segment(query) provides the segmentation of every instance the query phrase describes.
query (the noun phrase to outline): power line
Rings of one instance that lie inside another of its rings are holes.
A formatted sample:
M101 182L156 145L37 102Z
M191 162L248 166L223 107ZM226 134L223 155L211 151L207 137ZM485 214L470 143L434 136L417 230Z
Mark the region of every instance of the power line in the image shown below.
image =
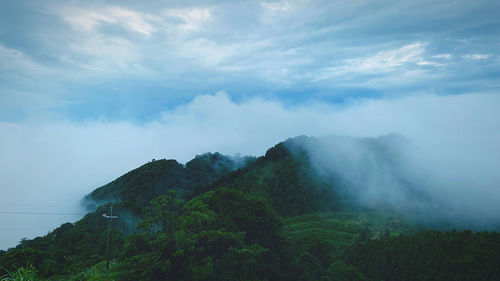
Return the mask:
M8 232L10 231L15 232L22 231L39 230L45 230L48 228L14 228L10 229L0 229L0 232Z
M70 216L77 215L86 215L82 213L79 214L75 213L56 213L38 212L24 212L6 211L0 211L0 214L15 214L32 215L72 215Z
M50 204L46 204L28 203L16 203L0 202L0 205L7 206L25 206L44 207L58 207L71 208L82 207L82 205L66 205Z

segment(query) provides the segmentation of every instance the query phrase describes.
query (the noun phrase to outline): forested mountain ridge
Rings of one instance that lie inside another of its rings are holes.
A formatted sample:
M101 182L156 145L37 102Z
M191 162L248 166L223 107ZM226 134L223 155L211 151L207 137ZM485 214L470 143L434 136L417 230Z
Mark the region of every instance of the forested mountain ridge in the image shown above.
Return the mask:
M253 157L231 157L225 156L219 153L206 153L201 155L197 155L195 158L183 165L174 160L153 160L105 185L94 190L85 199L85 205L94 206L109 202L126 201L142 206L147 205L152 199L161 194L165 194L169 190L175 190L181 197L190 198L199 186L209 184L214 180L244 165L248 162L253 161Z
M113 205L113 213L120 218L112 222L111 238L112 280L386 280L440 280L438 276L453 276L453 280L494 280L499 273L494 264L500 263L500 236L495 233L452 232L444 234L440 232L421 232L422 227L402 216L391 206L366 207L355 195L362 191L363 181L355 182L336 173L326 173L331 167L318 170L318 158L310 148L321 148L325 140L301 136L276 144L260 157L230 157L215 153L202 154L183 165L174 160L154 160L91 192L85 199L85 204L94 210L76 223L66 223L43 237L23 241L16 247L0 253L0 266L11 271L30 263L34 266L40 280L104 280L103 266L106 250L107 221L102 217ZM398 166L398 156L391 147L401 140L390 137L345 140L344 144L361 143L368 151L377 164L389 168ZM344 163L340 155L334 160L330 154L319 152L325 163L336 165ZM412 185L402 185L411 199L422 197L411 190ZM421 251L431 251L437 260ZM459 272L453 272L459 267L466 267Z
M110 183L96 189L87 196L84 201L89 207L95 207L110 202L126 202L145 207L149 205L149 201L159 195L164 194L169 190L175 190L179 198L190 199L204 192L220 187L236 189L258 196L263 196L269 200L274 209L284 216L301 214L320 210L327 211L339 209L341 199L335 193L334 182L319 178L311 165L306 151L300 148L302 142L306 140L313 140L306 137L299 137L282 142L267 150L266 154L260 158L246 157L235 158L215 153L209 153L198 155L192 160L183 165L174 160L154 160L125 174Z
M204 187L205 191L219 187L225 187L239 190L257 196L262 196L268 200L270 204L280 215L285 217L319 211L328 211L339 210L348 205L342 206L341 199L337 194L335 188L335 183L331 181L327 182L316 174L305 151L297 147L300 137L282 142L267 150L264 156L259 158L238 170L221 177L212 184Z

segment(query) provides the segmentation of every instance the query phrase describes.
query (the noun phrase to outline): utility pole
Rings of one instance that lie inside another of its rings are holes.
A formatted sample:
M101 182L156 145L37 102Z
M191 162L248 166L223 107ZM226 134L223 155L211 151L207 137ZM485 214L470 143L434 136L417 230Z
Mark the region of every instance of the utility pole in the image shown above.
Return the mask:
M106 274L105 272L106 279L108 278L109 270L110 249L110 224L112 219L116 219L118 218L117 216L113 216L113 208L114 207L110 206L110 215L103 214L103 217L107 219L108 219L108 226L107 245L106 266Z

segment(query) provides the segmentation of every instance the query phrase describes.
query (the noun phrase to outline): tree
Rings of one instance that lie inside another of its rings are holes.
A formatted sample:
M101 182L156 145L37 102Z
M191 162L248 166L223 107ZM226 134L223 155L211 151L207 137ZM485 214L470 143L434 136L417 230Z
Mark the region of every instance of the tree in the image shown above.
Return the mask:
M146 209L146 214L145 219L138 224L138 228L144 230L151 232L162 232L173 233L177 224L178 214L184 203L183 199L177 199L177 192L174 190L169 190L167 194L158 196L151 201L151 207Z

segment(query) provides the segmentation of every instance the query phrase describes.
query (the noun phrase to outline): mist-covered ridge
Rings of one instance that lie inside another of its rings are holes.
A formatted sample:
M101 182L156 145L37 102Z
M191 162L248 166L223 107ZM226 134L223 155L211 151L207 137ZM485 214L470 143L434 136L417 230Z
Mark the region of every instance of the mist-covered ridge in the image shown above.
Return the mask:
M200 271L209 276L200 280L213 280L224 274L231 280L252 276L251 280L261 280L271 276L270 280L318 280L326 276L332 280L376 280L381 273L390 280L401 280L383 266L371 267L395 245L409 251L399 250L391 256L411 257L421 263L427 263L411 250L422 246L434 255L445 255L468 262L471 257L479 259L480 254L466 252L480 247L477 241L493 246L488 252L498 255L498 233L474 233L469 230L442 234L421 231L430 228L447 231L452 228L471 229L475 231L499 229L498 217L483 214L497 210L474 200L478 197L465 196L466 183L445 180L456 172L451 166L444 177L433 163L438 155L429 155L426 150L402 136L392 134L378 137L359 138L340 136L311 137L303 136L288 139L271 147L260 157L231 157L216 153L201 154L185 164L172 160L153 160L96 189L83 199L91 211L78 222L64 224L42 237L22 241L14 248L0 252L0 265L11 270L24 266L28 259L46 280L80 280L81 273L102 263L106 255L107 221L103 216L112 210L117 219L111 223L111 258L117 261L117 268L112 270L118 280L164 280L168 275L177 280L199 280ZM497 274L493 259L469 266L469 275L480 276L475 269L484 268L485 275ZM456 268L440 258L419 275L431 275L445 266L447 274ZM428 240L459 249L454 252L428 245ZM365 251L373 251L370 265L363 263ZM244 264L250 264L243 272L237 271ZM404 274L421 268L410 267ZM457 237L467 244L453 242ZM485 192L485 187L475 190Z
M406 137L394 133L382 136L358 138L334 135L319 137L298 136L279 143L268 149L264 155L258 158L225 156L217 152L198 155L184 165L174 160L154 160L95 190L86 197L87 205L121 201L131 202L139 206L146 206L151 199L172 189L182 198L189 199L207 191L222 187L226 187L265 197L279 214L287 216L311 212L365 208L370 209L387 208L401 216L425 226L451 228L496 229L500 224L500 219L493 214L498 208L476 199L481 196L486 196L487 187L468 186L466 182L458 182L448 179L461 172L450 167L444 173L439 166L433 166L435 161L441 163L448 159L439 159L439 152L429 154L429 150L414 143ZM475 187L478 194L469 197L470 189Z
M460 168L452 164L454 158L434 147L420 146L402 135L390 134L377 137L358 138L332 135L316 138L303 136L287 140L284 144L297 156L305 153L314 173L313 178L331 183L340 198L349 199L365 208L389 208L407 218L429 227L447 228L500 229L500 208L497 189L500 184L495 178L475 173L475 162L461 163ZM450 163L449 167L443 167L441 163ZM470 167L469 171L463 171L466 166Z

